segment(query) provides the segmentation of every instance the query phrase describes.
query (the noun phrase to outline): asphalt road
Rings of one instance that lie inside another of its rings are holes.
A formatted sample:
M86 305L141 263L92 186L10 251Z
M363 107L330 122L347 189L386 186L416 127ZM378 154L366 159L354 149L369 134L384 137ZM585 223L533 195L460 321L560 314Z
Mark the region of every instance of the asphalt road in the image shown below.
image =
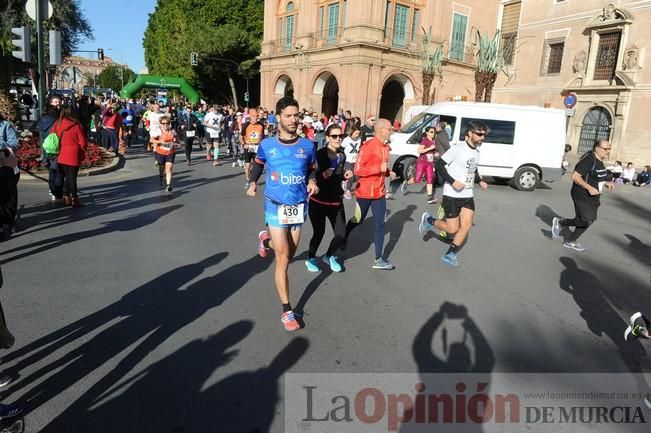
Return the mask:
M3 355L4 370L18 377L2 394L3 402L19 401L26 409L27 432L222 432L283 431L283 375L287 372L335 372L368 373L456 371L467 368L433 345L415 341L415 336L429 325L445 303L453 303L476 324L475 336L485 342L470 363L484 359L483 372L632 372L649 370L648 346L625 344L622 337L628 315L635 310L651 311L650 191L623 185L603 198L598 220L580 240L588 249L584 254L568 250L548 237L552 215L572 216L568 178L526 194L498 184L476 194L477 214L470 240L460 254L461 268L447 268L439 259L447 247L437 239L419 236L416 227L422 213L429 208L418 189L389 201L385 242L387 254L397 267L392 271L372 270L372 219L354 232L345 255L345 272L309 274L303 264L311 229L307 223L297 259L291 266L291 300L304 313L306 328L290 334L280 328L280 306L273 286L272 261L256 255L257 234L263 225L262 201L244 196L244 170L227 165L215 168L204 159L189 167L178 157L173 195L158 190L157 173L149 155L133 153L119 172L79 180L84 209L61 208L50 203L46 183L21 180L19 233L0 245L0 262L4 276L2 303L17 344ZM324 251L332 233L328 230L320 251Z

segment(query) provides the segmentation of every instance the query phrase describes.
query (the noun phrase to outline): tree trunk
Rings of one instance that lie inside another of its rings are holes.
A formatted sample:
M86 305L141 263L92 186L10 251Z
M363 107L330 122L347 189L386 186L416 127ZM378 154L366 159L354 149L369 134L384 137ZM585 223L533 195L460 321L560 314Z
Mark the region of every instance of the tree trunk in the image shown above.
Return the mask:
M430 105L430 94L431 86L433 81L434 75L431 73L423 71L422 74L423 91L422 96L422 105Z
M496 74L492 74L487 72L475 71L475 83L476 87L475 102L490 102L490 92L488 89L489 85L494 85Z
M237 93L236 90L234 80L233 80L229 71L227 71L228 80L230 85L233 99L233 106L237 107L238 105Z
M484 102L491 102L492 94L493 89L496 81L497 75L496 73L491 73L486 75L488 75L488 81L486 85L485 90Z

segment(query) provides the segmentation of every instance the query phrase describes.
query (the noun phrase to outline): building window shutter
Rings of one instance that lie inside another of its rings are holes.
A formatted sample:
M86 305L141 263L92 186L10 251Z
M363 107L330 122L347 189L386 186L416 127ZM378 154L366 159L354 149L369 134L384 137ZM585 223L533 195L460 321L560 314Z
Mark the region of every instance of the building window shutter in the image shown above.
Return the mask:
M336 41L338 29L339 9L339 3L335 3L328 6L328 30L327 39L328 43L335 43Z
M409 13L409 7L403 5L397 4L395 11L394 25L393 38L393 45L402 47L406 46L407 38L407 21Z
M462 61L464 57L465 45L465 37L467 22L467 16L461 15L455 13L453 17L453 24L452 37L449 55L450 59L458 60Z
M412 42L416 42L416 39L418 34L419 22L420 14L420 10L416 9L414 11L412 23L412 33L411 38Z
M290 47L291 49L293 41L294 21L294 17L295 16L291 15L285 18L286 23L285 26L285 47L289 49Z
M505 5L503 11L501 30L501 49L506 65L512 65L516 46L519 27L519 23L521 7L522 2L517 2Z

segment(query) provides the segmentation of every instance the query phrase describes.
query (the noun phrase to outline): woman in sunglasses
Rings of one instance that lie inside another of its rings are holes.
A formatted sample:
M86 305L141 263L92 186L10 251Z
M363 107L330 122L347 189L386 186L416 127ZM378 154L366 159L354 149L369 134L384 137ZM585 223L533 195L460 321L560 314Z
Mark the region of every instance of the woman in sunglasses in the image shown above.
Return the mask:
M154 154L159 167L160 186L170 192L172 192L172 171L175 158L175 153L179 146L177 142L176 134L172 128L170 117L164 116L160 118L160 134L151 138L154 145Z
M420 183L424 175L427 183L427 194L428 196L427 203L432 204L437 202L433 195L433 186L435 173L434 168L434 160L440 155L436 151L435 135L436 133L435 127L431 126L426 128L425 133L418 148L419 156L416 163L416 168L415 177L404 180L401 186L401 192L406 193L408 186L415 183Z
M316 258L317 250L325 233L326 218L329 220L334 232L334 236L326 253L322 258L330 267L333 272L342 272L342 267L335 254L345 244L346 220L342 197L344 192L342 188L342 181L352 178L353 172L345 169L346 156L340 144L345 136L340 126L332 123L325 131L327 145L317 151L316 157L318 166L316 171L317 185L319 189L318 193L311 196L308 209L309 217L314 230L309 245L308 257L305 263L309 272L319 272L318 262Z

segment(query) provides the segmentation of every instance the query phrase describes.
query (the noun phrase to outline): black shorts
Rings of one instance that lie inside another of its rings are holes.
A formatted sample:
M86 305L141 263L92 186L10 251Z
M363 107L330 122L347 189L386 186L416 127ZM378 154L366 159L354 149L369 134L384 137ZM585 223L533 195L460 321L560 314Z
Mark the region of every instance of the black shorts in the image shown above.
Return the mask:
M168 162L170 163L174 163L175 161L175 153L168 155L163 155L158 153L154 153L155 158L157 162L161 165L163 165Z
M457 198L443 195L442 206L445 213L445 218L454 218L458 217L460 213L462 208L466 208L474 211L475 209L474 198Z
M248 163L252 162L255 158L257 154L258 153L246 151L245 154L245 162Z

